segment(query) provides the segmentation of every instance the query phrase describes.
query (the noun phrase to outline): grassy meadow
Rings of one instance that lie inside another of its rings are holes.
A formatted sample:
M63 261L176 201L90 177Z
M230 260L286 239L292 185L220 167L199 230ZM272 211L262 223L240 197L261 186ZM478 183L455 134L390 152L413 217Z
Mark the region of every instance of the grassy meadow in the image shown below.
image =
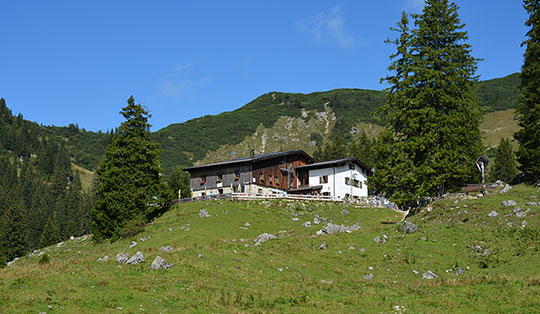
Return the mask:
M516 186L506 194L494 193L483 198L460 199L449 198L437 201L408 220L418 225L419 230L411 235L400 231L398 223L404 215L388 209L347 206L337 203L270 201L235 202L231 201L213 201L178 205L146 227L144 231L135 237L111 243L94 244L90 239L75 239L46 249L51 261L40 265L38 254L20 259L10 266L0 270L0 313L7 313L246 313L276 313L285 312L308 313L471 313L531 313L540 311L540 206L526 206L526 202L540 202L540 189L526 186ZM362 228L354 232L315 236L316 231L323 228L325 223L313 224L314 217L347 226L358 223ZM115 255L124 251L130 255L142 251L147 261L138 265L116 264ZM517 218L510 207L503 207L500 201L514 199L520 207L531 209L524 218ZM167 270L150 270L149 265L157 255L175 265ZM265 231L279 237L255 246L253 240ZM429 270L439 276L434 279L422 279L422 274ZM373 237L388 236L387 243L375 243ZM204 208L212 217L200 218L199 211ZM173 246L173 252L159 252L160 247ZM105 255L112 257L110 261L96 261ZM493 218L487 216L494 209L499 215ZM468 245L482 246L479 253ZM323 242L327 243L327 250L318 249ZM458 267L465 270L462 275L455 274ZM311 228L301 225L307 221L312 221ZM139 242L132 248L128 248L131 241ZM481 255L486 249L491 253L487 256ZM150 238L141 243L140 237ZM350 214L341 214L346 208ZM372 279L364 278L371 273Z

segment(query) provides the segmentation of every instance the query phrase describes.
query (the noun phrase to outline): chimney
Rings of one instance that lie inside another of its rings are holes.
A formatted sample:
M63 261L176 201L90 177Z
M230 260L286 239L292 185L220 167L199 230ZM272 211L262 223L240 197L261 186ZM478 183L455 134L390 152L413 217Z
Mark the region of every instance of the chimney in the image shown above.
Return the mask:
M231 160L236 160L237 158L236 152L231 152Z
M250 151L250 158L254 158L255 156L255 151L256 150L252 149Z

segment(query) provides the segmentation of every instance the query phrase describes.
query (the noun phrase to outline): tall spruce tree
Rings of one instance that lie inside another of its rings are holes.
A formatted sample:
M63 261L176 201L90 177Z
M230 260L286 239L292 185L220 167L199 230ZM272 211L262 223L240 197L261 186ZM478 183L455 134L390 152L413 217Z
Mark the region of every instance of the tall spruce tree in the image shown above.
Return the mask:
M502 138L499 143L495 156L494 164L491 171L490 176L490 180L494 181L499 180L506 182L510 182L518 173L516 165L516 159L509 139Z
M133 220L141 220L145 221L169 208L172 195L170 189L163 183L160 174L159 153L157 145L150 140L150 126L148 122L149 114L140 104L136 105L132 95L128 100L128 105L122 109L121 113L126 120L121 125L111 144L107 146L104 159L100 163L97 170L98 182L95 203L92 213L93 225L93 232L96 240L118 236L127 223Z
M527 34L527 38L523 43L526 47L521 75L521 86L523 92L520 99L520 106L518 110L519 116L519 125L523 128L514 135L520 145L517 156L520 164L520 170L528 174L532 180L540 180L540 72L540 1L536 0L523 0L524 7L529 14L529 18L525 24L530 28Z
M403 13L401 20L393 30L399 32L399 38L386 41L396 45L397 51L391 55L392 62L389 67L391 74L382 80L389 82L387 101L377 112L378 117L386 120L386 127L379 137L374 176L371 180L376 192L385 195L401 205L410 206L423 197L442 195L449 191L453 191L477 177L474 161L483 150L479 128L481 117L474 91L475 75L478 60L471 56L471 46L466 43L467 35L457 13L458 9L457 5L446 0L426 0L425 6L421 14L412 15L415 27L411 28L407 14Z
M11 260L16 257L19 257L25 254L29 247L26 231L27 227L25 221L24 212L22 202L22 200L17 200L7 209L0 222L0 253L5 259L7 261Z
M40 238L40 247L45 247L50 245L55 244L61 241L60 231L55 222L57 219L53 215L49 216L46 222L44 227L43 232Z

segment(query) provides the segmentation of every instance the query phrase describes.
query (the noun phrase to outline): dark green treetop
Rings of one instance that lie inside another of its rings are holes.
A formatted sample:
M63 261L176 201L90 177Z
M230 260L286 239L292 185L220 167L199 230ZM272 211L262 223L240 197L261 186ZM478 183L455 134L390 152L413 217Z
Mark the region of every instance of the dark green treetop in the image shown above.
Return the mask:
M520 100L520 106L518 110L519 116L519 125L523 128L514 135L520 145L517 155L521 170L530 175L530 179L536 180L540 180L540 76L540 2L537 0L524 0L524 7L527 11L529 15L526 25L530 28L527 34L527 38L522 45L526 45L526 49L524 57L524 63L522 69L521 78L522 94Z
M377 157L375 163L375 174L371 181L376 192L385 195L401 205L412 205L420 198L440 195L457 189L477 177L474 163L475 159L483 150L479 128L481 118L474 89L477 78L475 72L478 60L471 56L471 46L465 42L468 38L457 12L458 7L447 0L427 0L422 13L412 15L415 27L411 29L408 16L404 13L400 21L393 30L399 33L399 38L386 41L396 45L397 49L391 56L392 62L389 67L391 74L382 80L389 83L387 102L377 111L377 116L386 122L385 128L379 137Z
M169 207L172 196L170 190L162 181L159 160L159 153L157 145L150 141L150 126L148 122L149 114L140 104L136 105L132 95L128 101L128 105L122 109L121 114L127 119L121 125L111 144L107 146L105 155L97 170L98 182L94 207L92 211L94 237L98 240L119 236L123 227L130 221L137 219L146 221L155 215L161 213Z
M505 182L511 182L514 177L519 173L516 166L516 159L509 139L502 138L500 141L495 154L495 158L493 167L491 168L490 179L492 181L501 180Z

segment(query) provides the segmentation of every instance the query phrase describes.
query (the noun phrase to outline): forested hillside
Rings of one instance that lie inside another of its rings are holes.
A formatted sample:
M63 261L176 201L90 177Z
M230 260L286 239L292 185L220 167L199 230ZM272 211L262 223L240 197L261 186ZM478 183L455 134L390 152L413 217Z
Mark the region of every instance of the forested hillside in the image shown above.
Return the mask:
M177 124L173 124L154 133L153 137L155 141L159 142L163 151L161 161L166 172L170 171L175 165L189 165L204 158L208 151L214 151L223 146L239 144L245 138L255 133L259 124L269 129L282 115L307 121L314 115L325 111L325 105L329 107L335 116L335 125L331 132L331 136L338 135L346 139L352 136L351 131L358 122L366 122L382 124L382 122L374 120L372 113L385 102L384 92L380 91L355 89L337 89L332 91L301 94L272 92L261 96L237 110L216 115L210 115ZM477 91L481 108L487 112L503 110L516 108L519 91L519 74L515 73L503 78L479 82Z
M21 114L15 117L7 107L3 97L0 101L0 264L19 256L30 250L49 245L70 237L85 234L90 231L90 222L89 211L92 201L91 193L83 193L78 172L73 172L69 154L64 144L47 135L46 130L35 123L24 120Z

